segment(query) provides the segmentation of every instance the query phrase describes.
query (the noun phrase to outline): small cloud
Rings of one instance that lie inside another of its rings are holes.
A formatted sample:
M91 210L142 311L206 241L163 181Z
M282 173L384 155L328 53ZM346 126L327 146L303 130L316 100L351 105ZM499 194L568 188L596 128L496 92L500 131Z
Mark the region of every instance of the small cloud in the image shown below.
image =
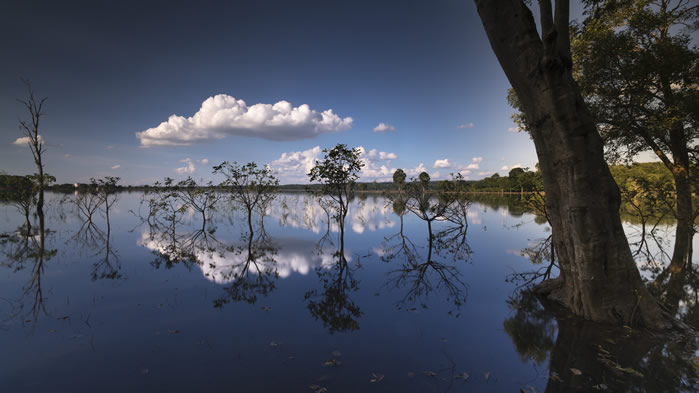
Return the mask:
M19 137L21 138L17 138L13 143L15 145L22 146L26 145L31 142L31 141L29 137ZM39 134L38 139L40 143L44 143L44 140L42 136L40 135Z
M200 160L200 163L205 165L209 163L209 160L207 158L203 158L205 159Z
M115 169L119 169L120 167L120 165L118 164L114 165L110 168Z
M106 148L109 150L113 149L114 147L114 145L108 145Z
M504 165L501 169L503 171L507 171L516 168L521 168L522 166L522 165L518 163L511 166Z
M451 166L447 158L442 160L436 160L433 166L433 168L447 168Z
M196 170L196 166L195 166L193 161L189 158L185 158L185 159L179 161L188 165L181 167L175 169L175 172L179 174L191 174Z
M478 176L486 176L491 174L493 172L489 171L482 171L478 173Z
M431 180L435 179L440 178L441 174L439 171L436 171L431 174L430 173Z
M459 172L465 179L468 179L468 177L472 172L469 170L463 170Z
M477 157L473 157L472 160L473 163L479 163L483 161L483 157L479 157L481 156Z
M518 126L516 127L509 127L507 131L511 133L517 133L524 130Z
M510 168L506 165L503 166L499 169L502 171L508 171Z
M383 133L395 131L396 128L392 125L385 123L381 122L372 130L377 133Z
M460 124L455 128L462 129L472 128L474 127L474 123L473 122L469 122L469 123Z

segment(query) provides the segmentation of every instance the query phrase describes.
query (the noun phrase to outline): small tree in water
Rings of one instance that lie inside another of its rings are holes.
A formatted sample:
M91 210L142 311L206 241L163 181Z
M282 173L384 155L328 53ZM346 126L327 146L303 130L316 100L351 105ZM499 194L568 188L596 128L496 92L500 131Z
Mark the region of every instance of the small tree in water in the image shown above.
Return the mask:
M252 162L240 166L237 162L230 163L225 161L219 165L214 167L213 174L222 174L226 178L219 186L230 190L230 196L231 200L241 203L246 209L250 234L250 241L252 241L253 228L252 227L252 212L264 205L268 204L278 188L279 182L269 166L262 167L258 167L256 163Z
M322 183L322 193L332 200L335 210L336 208L334 217L338 222L341 232L341 239L343 239L345 218L348 212L349 202L353 194L356 180L358 180L360 171L365 164L359 159L360 153L360 149L349 149L345 144L338 144L332 149L324 149L325 156L322 161L316 161L315 165L308 174L310 181ZM341 252L343 252L343 245L341 245Z

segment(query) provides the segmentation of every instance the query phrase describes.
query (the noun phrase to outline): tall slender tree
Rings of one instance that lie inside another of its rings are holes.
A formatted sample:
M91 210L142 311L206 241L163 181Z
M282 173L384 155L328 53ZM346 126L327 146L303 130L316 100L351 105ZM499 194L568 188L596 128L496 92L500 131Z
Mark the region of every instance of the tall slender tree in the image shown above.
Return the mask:
M44 207L44 192L46 181L44 171L44 164L42 160L42 155L45 151L44 146L43 139L39 133L40 120L43 115L43 106L47 99L47 97L39 99L35 98L33 90L29 81L24 81L28 91L28 96L26 100L17 100L24 105L29 113L29 120L19 120L19 127L22 133L26 136L28 145L30 149L38 171L37 182L38 189L37 210L37 214L42 222L44 218L43 205Z

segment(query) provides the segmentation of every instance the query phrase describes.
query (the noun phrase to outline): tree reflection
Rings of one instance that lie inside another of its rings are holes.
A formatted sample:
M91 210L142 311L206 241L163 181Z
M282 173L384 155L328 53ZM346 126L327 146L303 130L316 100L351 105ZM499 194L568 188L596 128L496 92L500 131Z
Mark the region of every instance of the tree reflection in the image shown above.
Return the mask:
M230 258L226 258L225 270L219 270L221 279L232 282L224 287L225 295L214 301L214 307L220 307L232 301L237 302L243 301L253 305L258 300L258 296L266 296L276 288L276 281L279 277L276 259L278 251L265 231L262 225L256 239L253 231L242 235L241 240L248 246L231 247L227 250L234 255ZM214 263L212 268L217 268Z
M331 263L326 262L316 268L316 273L319 278L323 288L322 292L316 289L307 291L304 297L308 302L308 308L311 314L316 320L320 319L331 334L337 332L360 330L358 320L362 314L359 306L351 299L350 294L358 290L358 281L353 278L352 266L348 262L344 247L344 231L342 227L344 219L335 219L340 227L339 236L339 248L331 254ZM321 258L328 254L328 246L332 247L332 242L330 230L330 206L321 204L322 208L328 214L327 230L316 245L316 251Z
M656 336L646 332L597 324L566 315L555 315L555 305L544 308L533 294L523 290L507 303L516 314L504 321L504 329L510 337L523 362L532 361L540 365L549 359L549 375L546 392L587 392L591 391L636 392L687 392L696 391L699 374L695 364L697 345L695 337Z
M46 249L46 239L48 232L45 228L45 221L42 207L39 215L39 227L33 226L34 230L30 232L21 227L14 233L0 235L0 245L3 249L4 259L3 265L17 271L23 270L26 265L31 264L31 271L28 283L24 286L22 304L26 298L31 299L31 318L35 322L41 313L46 313L45 300L42 285L45 263L55 256L58 249Z
M472 250L466 240L467 226L453 226L433 234L428 225L428 246L427 257L424 261L416 251L413 243L401 232L397 235L387 237L382 245L382 260L388 262L399 256L401 263L398 268L390 272L387 285L407 290L405 294L397 304L399 309L419 303L424 307L430 294L435 291L440 292L445 296L447 301L453 304L457 311L467 300L467 286L463 281L457 263L461 261L470 261ZM439 261L447 258L453 261L448 263Z

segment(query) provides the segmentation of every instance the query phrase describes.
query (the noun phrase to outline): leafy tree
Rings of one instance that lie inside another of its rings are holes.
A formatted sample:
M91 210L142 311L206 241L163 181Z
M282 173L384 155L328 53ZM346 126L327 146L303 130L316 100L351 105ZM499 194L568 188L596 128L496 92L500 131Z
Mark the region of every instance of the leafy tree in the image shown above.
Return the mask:
M231 200L242 204L245 208L247 212L247 219L250 233L253 234L252 220L251 216L253 211L263 205L267 204L269 200L275 196L279 183L278 179L273 174L272 169L268 166L262 167L258 167L255 162L251 162L244 165L240 165L235 161L231 163L226 161L214 167L213 173L225 175L225 179L219 186L229 190Z
M197 185L196 181L190 177L186 177L188 178L175 184L172 190L177 198L185 205L202 215L201 216L203 221L202 227L205 228L207 220L207 211L214 209L219 197L216 192L212 187L213 185L211 181L204 187Z
M630 161L636 154L646 151L654 153L671 173L674 181L677 225L671 266L678 271L686 264L693 234L693 220L699 207L691 198L697 184L691 181L699 155L699 57L699 49L692 44L691 34L699 28L699 5L690 0L630 0L623 2L607 0L588 1L587 16L583 25L575 27L572 44L577 81L604 140L609 158L613 160L624 159Z
M603 145L593 118L587 109L573 75L569 28L569 1L557 0L554 9L551 0L539 0L540 34L530 9L523 0L475 0L482 23L495 54L518 97L537 151L547 199L546 203L552 226L553 240L559 259L560 275L557 279L545 281L537 287L538 291L562 303L574 313L587 319L663 329L672 327L672 316L661 308L645 287L633 259L619 216L620 194L604 159Z
M343 239L345 218L348 212L349 206L359 174L364 164L360 159L360 149L349 149L345 144L339 144L331 149L323 149L325 155L322 161L316 160L315 165L308 174L311 182L317 182L321 183L322 191L323 195L330 199L335 210L334 218L338 221L341 233L341 239ZM340 253L344 252L342 245Z
M31 233L31 224L30 217L31 209L37 201L37 189L35 184L29 176L6 176L5 179L4 189L0 194L0 202L12 204L24 215L26 224L26 232Z

